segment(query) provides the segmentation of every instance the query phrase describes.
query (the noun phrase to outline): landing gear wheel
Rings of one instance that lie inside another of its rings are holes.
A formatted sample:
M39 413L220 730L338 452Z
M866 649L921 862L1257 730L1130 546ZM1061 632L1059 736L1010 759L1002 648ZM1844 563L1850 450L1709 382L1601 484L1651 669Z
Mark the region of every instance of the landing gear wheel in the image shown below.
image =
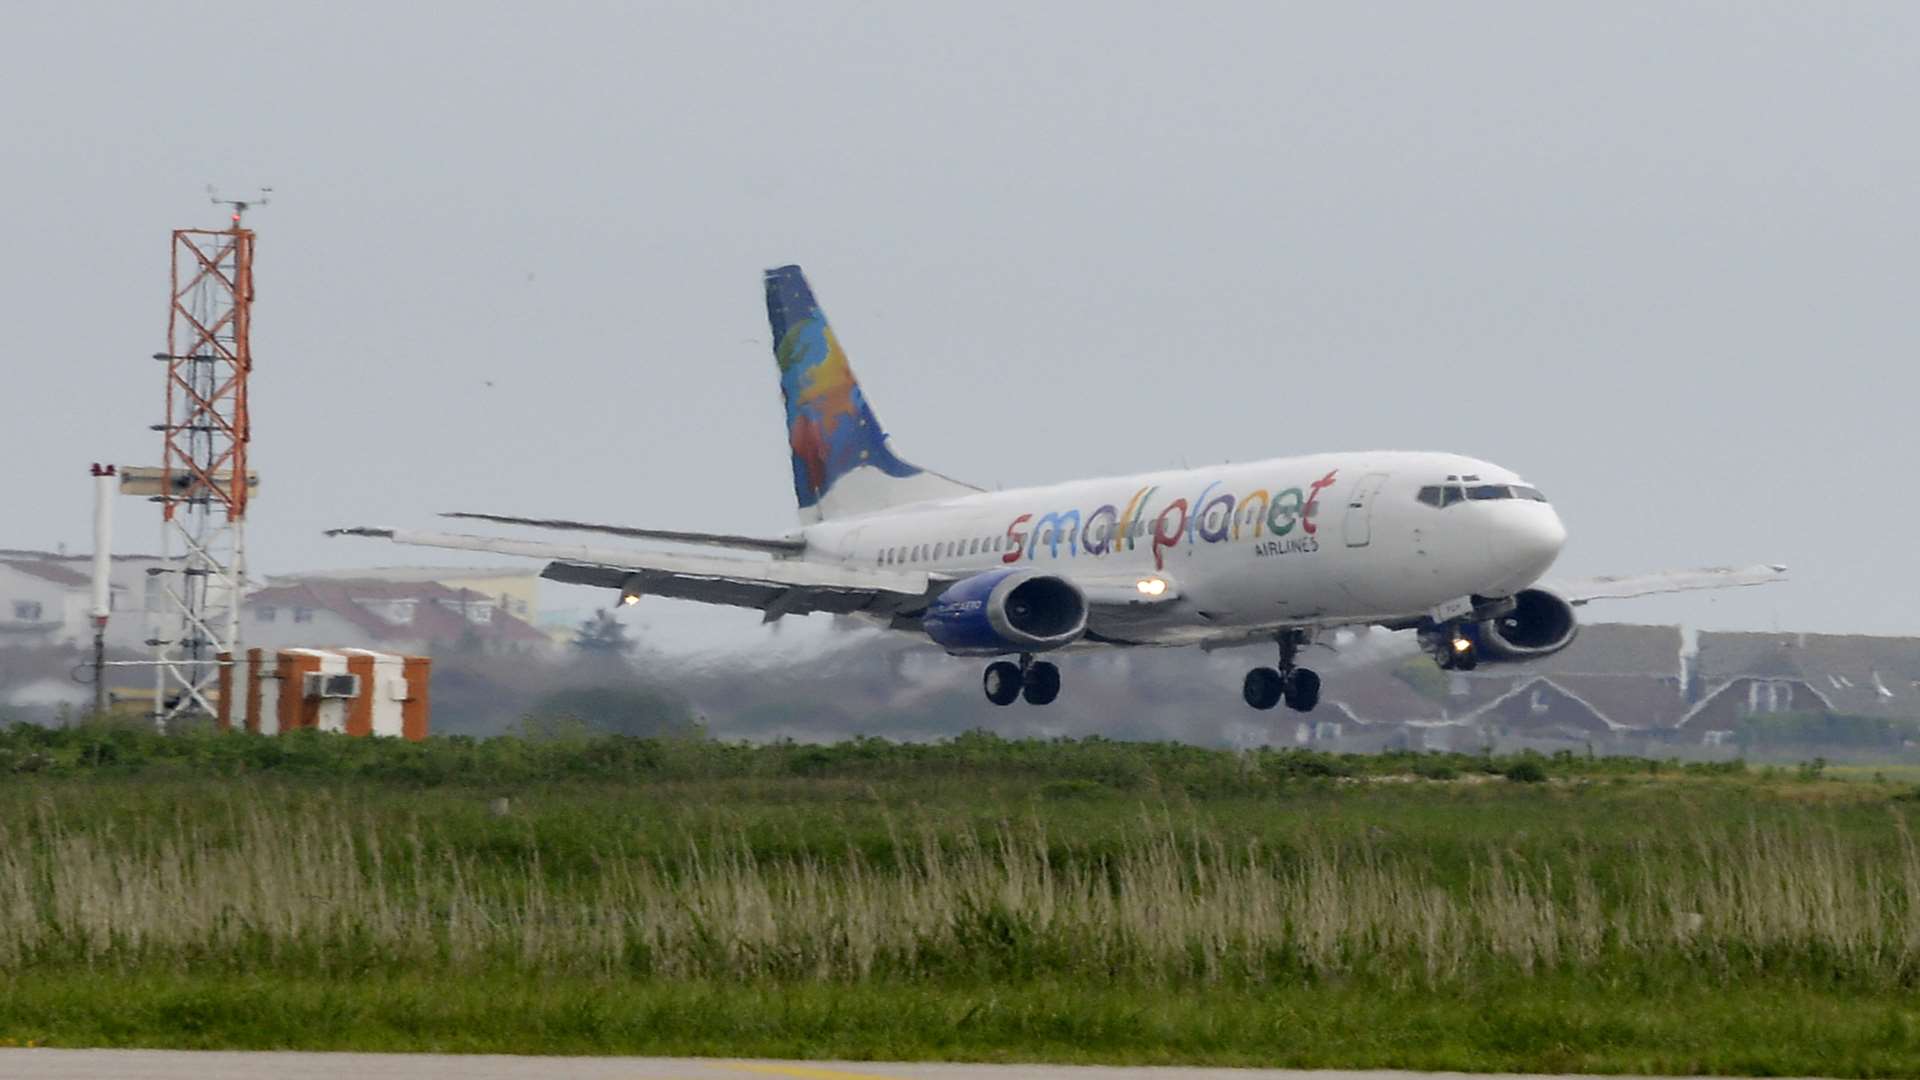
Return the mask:
M1284 680L1279 670L1261 667L1253 669L1248 672L1243 683L1243 700L1251 707L1261 710L1273 709L1284 697Z
M988 700L996 706L1007 706L1012 704L1022 693L1023 681L1020 667L1008 661L997 661L987 666L983 678L983 689Z
M1049 662L1039 661L1031 664L1025 673L1022 694L1029 704L1040 706L1048 705L1057 698L1061 688L1061 678L1057 666Z
M1284 697L1289 708L1302 713L1310 712L1317 706L1320 694L1321 682L1320 676L1310 669L1296 668L1287 674L1284 680Z
M1471 671L1478 667L1477 647L1470 639L1460 638L1443 640L1435 649L1436 664L1443 670Z

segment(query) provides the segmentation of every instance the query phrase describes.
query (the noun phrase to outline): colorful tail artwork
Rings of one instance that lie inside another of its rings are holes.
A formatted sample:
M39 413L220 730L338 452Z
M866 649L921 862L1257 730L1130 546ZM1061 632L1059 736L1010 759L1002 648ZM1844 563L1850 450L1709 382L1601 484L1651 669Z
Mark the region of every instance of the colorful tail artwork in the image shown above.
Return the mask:
M795 492L803 522L858 515L905 504L971 493L978 489L925 470L897 457L851 370L845 354L797 264L765 271L767 308L785 404Z

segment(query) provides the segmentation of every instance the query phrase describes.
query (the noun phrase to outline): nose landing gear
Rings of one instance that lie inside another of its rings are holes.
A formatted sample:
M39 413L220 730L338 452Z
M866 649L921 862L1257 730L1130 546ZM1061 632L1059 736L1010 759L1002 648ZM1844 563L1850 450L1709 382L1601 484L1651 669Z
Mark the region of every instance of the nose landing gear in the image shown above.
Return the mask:
M1279 663L1277 668L1256 668L1248 672L1243 683L1243 699L1251 707L1263 710L1270 709L1284 701L1289 708L1302 713L1313 711L1320 697L1321 679L1316 672L1296 665L1297 652L1306 641L1303 631L1290 631L1279 638Z
M1023 696L1029 704L1040 706L1050 704L1058 697L1061 687L1061 678L1058 667L1050 662L1034 660L1030 654L1023 654L1018 665L1008 661L996 661L988 665L983 675L983 690L988 700L995 706L1007 706Z
M1421 640L1439 668L1443 670L1472 671L1478 666L1478 645L1462 625L1456 623L1434 629L1421 631Z

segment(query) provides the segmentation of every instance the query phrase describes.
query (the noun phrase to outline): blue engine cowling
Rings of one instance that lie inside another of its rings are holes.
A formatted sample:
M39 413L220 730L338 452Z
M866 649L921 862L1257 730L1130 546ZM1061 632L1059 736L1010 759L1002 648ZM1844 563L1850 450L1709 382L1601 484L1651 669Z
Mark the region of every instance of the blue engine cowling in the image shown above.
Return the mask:
M1577 635L1579 624L1573 605L1557 594L1543 588L1529 588L1515 594L1513 610L1477 625L1477 640L1483 660L1508 661L1524 661L1552 655L1569 646Z
M1065 579L1028 570L1006 569L984 572L955 583L935 600L923 617L923 627L930 638L955 655L993 655L1016 652L1041 652L1066 646L1081 637L1086 630L1087 604L1083 592Z

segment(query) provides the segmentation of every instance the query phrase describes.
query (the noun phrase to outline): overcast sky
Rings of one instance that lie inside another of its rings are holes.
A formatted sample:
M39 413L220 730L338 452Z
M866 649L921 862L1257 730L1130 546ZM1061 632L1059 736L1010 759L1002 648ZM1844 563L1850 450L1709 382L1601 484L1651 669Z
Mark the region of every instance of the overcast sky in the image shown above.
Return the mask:
M0 546L88 544L88 462L157 463L169 228L220 223L202 188L275 187L258 228L253 457L265 485L249 526L256 571L432 560L433 554L319 536L337 524L430 526L443 508L563 515L656 526L777 534L796 520L758 272L786 261L804 264L878 412L909 459L992 486L1369 446L1462 451L1514 467L1549 492L1573 535L1557 572L1582 575L1756 560L1792 564L1789 586L1592 608L1594 617L1733 628L1920 633L1915 466L1920 443L1920 4L1072 4L861 5L255 4L8 4L0 18L0 301L10 345L0 438L15 486L0 515ZM121 506L121 548L152 548L157 515L131 501Z

